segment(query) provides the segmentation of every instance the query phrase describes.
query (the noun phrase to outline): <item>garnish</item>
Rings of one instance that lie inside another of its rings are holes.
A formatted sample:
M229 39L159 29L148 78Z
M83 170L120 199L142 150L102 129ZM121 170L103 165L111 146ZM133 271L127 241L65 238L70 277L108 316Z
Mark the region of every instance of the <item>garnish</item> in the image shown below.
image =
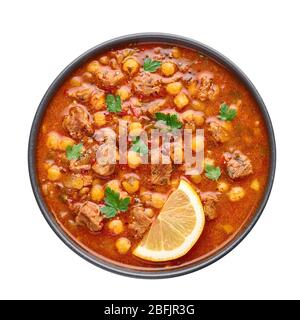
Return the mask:
M104 200L105 202L105 206L101 207L100 210L106 217L107 218L111 218L115 216L120 211L127 211L130 202L130 198L128 197L127 197L123 199L121 198L119 193L111 189L110 187L106 187L105 190L105 196Z
M221 171L219 167L216 167L212 165L208 164L206 164L205 167L205 176L211 180L217 181L220 176L221 174Z
M219 118L222 120L229 121L233 120L236 116L237 114L237 110L233 108L230 108L226 103L222 103L220 107L220 111Z
M153 60L149 58L145 58L143 66L144 70L150 72L154 72L161 66L161 62L159 61Z
M122 110L121 99L119 95L113 96L115 95L109 94L106 96L106 100L107 110L110 112L121 112Z
M83 145L84 144L80 143L72 146L67 146L66 151L66 156L68 160L75 160L79 159L80 156L82 151Z
M155 113L155 117L157 121L163 121L165 125L169 126L171 130L172 129L180 129L182 126L182 124L178 118L177 114L165 114L160 112L156 112L158 113Z
M133 142L131 150L142 155L146 155L148 152L148 147L140 137L136 137L136 138Z

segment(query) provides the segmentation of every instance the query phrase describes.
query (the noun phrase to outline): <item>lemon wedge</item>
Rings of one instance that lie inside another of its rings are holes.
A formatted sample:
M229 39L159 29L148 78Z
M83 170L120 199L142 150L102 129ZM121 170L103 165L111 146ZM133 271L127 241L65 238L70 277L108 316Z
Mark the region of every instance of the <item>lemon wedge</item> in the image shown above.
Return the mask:
M177 189L170 195L150 229L139 244L133 251L133 255L145 260L160 262L172 260L176 259L186 254L193 246L199 238L202 233L205 223L205 217L202 204L198 195L190 184L182 179Z

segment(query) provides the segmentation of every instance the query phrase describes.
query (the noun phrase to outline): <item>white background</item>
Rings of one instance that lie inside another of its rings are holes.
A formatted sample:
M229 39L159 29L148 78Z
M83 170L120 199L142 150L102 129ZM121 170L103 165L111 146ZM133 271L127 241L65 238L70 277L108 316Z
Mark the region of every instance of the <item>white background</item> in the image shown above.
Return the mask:
M300 116L299 93L300 80L299 13L299 1L181 1L143 0L135 1L15 1L0 1L0 31L1 35L0 60L1 119L0 124L1 147L0 168L0 298L43 298L118 299L192 299L300 298L300 264L299 155L299 126ZM39 211L30 186L27 167L27 142L32 119L43 94L56 76L67 64L87 49L108 39L125 34L146 31L168 32L191 37L215 48L235 62L252 80L261 94L269 110L276 134L278 153L277 172L274 188L267 206L260 220L248 237L230 254L204 270L180 278L161 280L138 280L115 275L97 268L82 259L65 246L51 230Z

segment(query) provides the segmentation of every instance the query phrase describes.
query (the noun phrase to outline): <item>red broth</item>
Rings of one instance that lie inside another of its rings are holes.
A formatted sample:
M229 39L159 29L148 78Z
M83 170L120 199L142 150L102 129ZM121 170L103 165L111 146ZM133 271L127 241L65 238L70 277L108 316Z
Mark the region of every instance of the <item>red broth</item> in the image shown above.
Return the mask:
M258 207L268 180L269 160L269 148L267 132L263 117L252 95L234 74L205 55L189 49L158 44L135 45L107 52L86 63L72 74L58 90L47 108L39 131L37 149L37 170L39 183L46 204L64 230L79 244L94 254L133 267L153 269L182 265L207 256L230 240L245 224ZM93 132L102 127L107 127L117 130L117 119L124 119L138 128L155 123L155 113L167 111L177 115L184 128L204 129L205 141L205 162L221 169L221 175L216 182L207 178L204 171L199 177L185 176L179 165L172 165L171 175L166 168L162 171L163 181L154 184L150 164L133 167L129 165L116 164L111 174L102 175L92 169L96 159L88 155L85 163L86 167L71 168L71 162L66 156L67 145L82 143L81 157L96 144ZM198 193L206 209L206 223L202 234L197 242L187 254L175 260L160 263L147 261L133 256L132 251L150 227L151 223L159 213L161 204L177 186L180 179L186 179ZM101 213L93 217L88 215L82 216L78 212L84 203L92 203L91 207L84 208L93 210L104 205L103 191L109 186L131 200L126 212L120 212L113 218L103 218ZM137 204L153 216L148 218L149 225L141 232L131 229L132 210ZM122 113L114 113L107 111L106 99L108 94L120 95L122 99ZM236 109L236 116L231 121L223 121L218 118L220 106L225 103L231 109ZM121 254L116 246L116 241L121 237L128 239L131 245L126 253ZM154 72L147 72L142 68L147 57L161 64ZM80 106L84 113L70 117L70 106ZM131 192L126 191L123 182L128 180L131 184L129 188ZM233 188L239 192L237 199L231 197ZM109 224L112 220L122 221L113 227ZM234 167L228 167L228 153ZM87 118L78 122L76 117ZM158 194L155 204L153 193ZM213 128L212 121L217 127ZM178 93L180 98L176 100Z

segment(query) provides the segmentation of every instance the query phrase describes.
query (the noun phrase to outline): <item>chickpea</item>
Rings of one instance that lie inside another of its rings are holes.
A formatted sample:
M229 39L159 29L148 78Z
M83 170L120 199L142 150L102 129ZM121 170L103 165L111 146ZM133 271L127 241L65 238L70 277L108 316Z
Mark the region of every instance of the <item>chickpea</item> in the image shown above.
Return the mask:
M120 181L118 180L113 180L109 181L106 185L106 186L115 191L120 193L121 192Z
M77 76L76 76L72 78L71 78L70 82L71 86L76 87L78 87L82 85L82 81L81 77Z
M94 115L94 121L96 125L100 127L105 125L106 123L106 118L104 113L100 112L96 112Z
M163 74L163 75L168 76L170 76L174 74L176 70L176 65L172 62L164 62L164 64L163 62L161 66L161 70Z
M55 150L59 149L60 139L60 135L55 132L50 132L47 137L47 139L46 144L49 149Z
M192 100L192 101L191 105L194 110L199 111L204 111L205 109L205 105L204 103L197 100Z
M108 65L109 63L109 58L106 56L102 56L99 60L102 65Z
M144 212L145 214L148 218L152 218L154 216L154 212L153 209L149 208L146 208Z
M90 102L94 109L96 110L100 110L104 109L106 105L105 98L105 94L102 92L98 92L100 93L95 93L91 98Z
M204 160L205 165L214 165L215 161L214 159L208 157L207 156Z
M130 98L131 94L130 89L126 86L122 86L122 87L118 89L116 93L120 96L121 100L124 101Z
M108 227L110 231L116 235L121 234L124 230L124 226L122 221L121 220L115 219L116 220L112 220L108 223Z
M187 105L188 105L189 101L187 96L183 93L182 92L180 93L174 98L174 102L178 109L182 109L183 108Z
M233 187L227 194L229 198L230 201L235 202L240 200L245 197L245 192L243 188L238 186L237 187Z
M138 136L140 135L142 131L142 127L141 123L137 122L132 122L131 124L130 122L129 129L129 134L132 136Z
M202 150L203 150L204 146L204 144L203 137L199 136L194 136L192 139L192 149L194 152L198 152Z
M129 75L133 75L137 73L139 69L140 66L138 62L133 58L127 58L123 63L123 70L129 74Z
M128 177L130 178L122 182L122 185L125 190L130 194L134 193L138 191L140 186L140 182L137 178L133 177Z
M188 110L182 113L182 119L186 122L192 122L193 120L193 116L194 112L192 110Z
M177 95L181 91L182 87L182 83L180 82L175 82L167 84L166 89L169 94L173 95Z
M130 150L129 152L128 150L128 153L127 158L129 167L133 169L137 168L142 162L141 160L142 160L139 154L135 152Z
M65 176L63 179L63 184L66 188L75 189L79 190L83 188L84 184L84 181L82 177L81 176L71 175L69 176Z
M191 179L195 184L199 184L201 182L202 178L203 177L199 174L197 175L193 175L192 174Z
M260 189L260 184L258 180L256 179L254 179L251 183L250 188L254 190L255 191L259 191Z
M194 113L193 116L193 120L196 125L197 126L199 127L203 125L204 121L204 117L203 117L202 113Z
M48 170L47 175L49 180L52 181L56 181L60 179L61 177L61 173L59 167L55 165L51 166Z
M219 181L217 187L218 191L224 193L222 192L227 192L229 190L229 186L228 183L227 183L223 181Z
M124 237L122 237L118 239L115 244L116 248L120 254L126 254L129 250L131 246L131 243L129 239Z
M76 142L72 139L68 137L64 137L60 140L59 145L59 149L64 151L65 150L66 150L68 146L73 146L75 143Z
M104 191L101 185L97 184L96 184L92 186L90 194L91 195L91 199L96 202L100 202L104 197Z
M162 208L166 200L165 196L163 194L157 193L152 193L151 198L151 203L152 207L159 209Z
M80 195L85 195L89 193L89 188L87 187L83 187L79 192Z
M181 51L178 47L174 47L172 50L171 55L172 53L172 57L176 58L176 59L181 57Z
M93 74L97 73L99 71L100 67L100 66L99 62L95 60L95 61L90 62L88 66L87 67L87 71Z

